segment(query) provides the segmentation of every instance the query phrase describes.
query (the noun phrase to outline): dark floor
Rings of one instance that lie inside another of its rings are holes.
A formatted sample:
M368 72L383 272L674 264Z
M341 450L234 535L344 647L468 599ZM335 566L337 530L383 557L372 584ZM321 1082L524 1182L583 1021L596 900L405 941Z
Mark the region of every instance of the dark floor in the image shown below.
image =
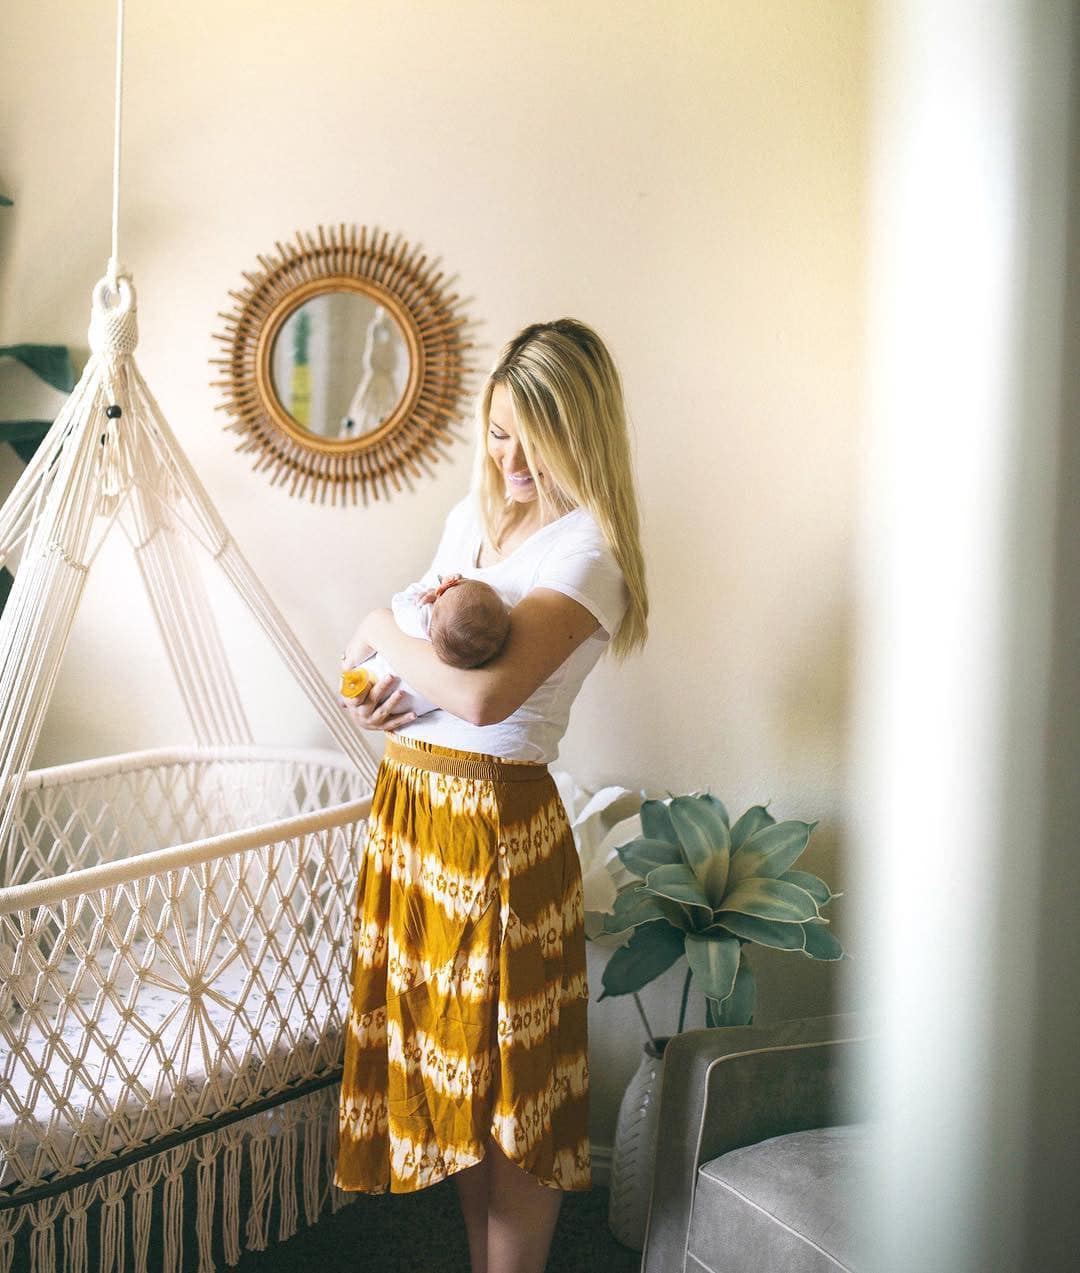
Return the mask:
M465 1232L452 1182L445 1182L415 1194L359 1197L336 1215L327 1214L314 1226L303 1228L289 1241L272 1245L264 1252L243 1252L237 1273L344 1273L470 1273ZM641 1255L618 1244L607 1229L607 1189L595 1189L589 1193L566 1194L547 1267L548 1273L638 1273Z

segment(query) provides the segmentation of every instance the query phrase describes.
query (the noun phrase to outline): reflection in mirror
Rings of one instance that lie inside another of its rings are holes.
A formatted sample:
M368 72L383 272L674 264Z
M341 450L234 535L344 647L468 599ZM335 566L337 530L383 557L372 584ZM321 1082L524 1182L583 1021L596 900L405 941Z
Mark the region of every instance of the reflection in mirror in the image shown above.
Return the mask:
M272 386L281 405L302 428L324 439L342 441L377 430L399 406L409 380L410 362L406 338L394 318L376 300L354 291L334 290L309 299L289 315L274 341L271 359Z

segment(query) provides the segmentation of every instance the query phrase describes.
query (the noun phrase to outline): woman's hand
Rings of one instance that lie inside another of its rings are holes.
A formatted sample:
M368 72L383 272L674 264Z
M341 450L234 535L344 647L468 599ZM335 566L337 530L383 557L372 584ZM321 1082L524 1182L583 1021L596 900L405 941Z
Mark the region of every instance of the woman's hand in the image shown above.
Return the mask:
M366 689L361 695L354 699L340 698L340 705L357 725L364 729L392 731L416 719L415 712L398 710L405 695L403 690L393 688L401 681L398 676L387 676Z
M392 731L416 719L415 713L399 709L406 692L396 688L402 678L390 675L376 682L354 698L339 697L340 705L357 725L364 729ZM379 648L378 631L397 630L392 613L387 608L373 611L362 621L350 641L343 658L343 664L352 666Z

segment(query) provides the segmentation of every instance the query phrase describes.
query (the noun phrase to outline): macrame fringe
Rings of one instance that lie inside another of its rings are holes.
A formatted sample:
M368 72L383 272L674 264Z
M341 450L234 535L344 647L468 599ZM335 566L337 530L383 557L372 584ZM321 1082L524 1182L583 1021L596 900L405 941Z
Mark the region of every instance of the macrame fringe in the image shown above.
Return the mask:
M190 1154L190 1145L169 1151L170 1163L163 1190L163 1273L181 1273L183 1253L183 1205L184 1187L182 1171Z
M199 1256L198 1273L213 1273L212 1242L216 1186L217 1160L219 1149L215 1136L208 1136L195 1142L195 1152L198 1159L196 1233Z
M279 1208L278 1241L285 1241L296 1232L298 1215L296 1189L297 1132L294 1119L290 1112L286 1112L278 1150L279 1154L278 1186Z
M251 1181L251 1196L246 1235L248 1249L258 1251L265 1250L267 1243L267 1230L273 1180L271 1166L271 1146L267 1127L261 1126L249 1143L249 1158Z
M276 1240L288 1240L299 1228L301 1205L305 1224L313 1224L328 1207L336 1213L356 1197L333 1186L337 1149L338 1088L334 1086L219 1130L76 1188L59 1197L0 1212L0 1273L91 1273L87 1213L99 1203L98 1273L122 1273L130 1265L136 1273L149 1273L151 1225L155 1197L161 1198L161 1273L180 1273L184 1266L184 1171L195 1163L196 1208L195 1239L198 1252L198 1273L214 1273L214 1225L227 1266L240 1262L241 1175L246 1152L251 1185L247 1206L244 1247L249 1250L267 1249L272 1212L277 1208ZM62 1234L62 1263L58 1262L58 1225ZM220 1159L221 1208L216 1208Z
M89 1273L88 1228L87 1206L90 1200L92 1186L83 1184L72 1191L69 1210L63 1220L64 1242L64 1273Z
M132 1235L135 1273L149 1273L148 1263L153 1195L153 1163L151 1159L137 1164L135 1169L137 1182L132 1198Z

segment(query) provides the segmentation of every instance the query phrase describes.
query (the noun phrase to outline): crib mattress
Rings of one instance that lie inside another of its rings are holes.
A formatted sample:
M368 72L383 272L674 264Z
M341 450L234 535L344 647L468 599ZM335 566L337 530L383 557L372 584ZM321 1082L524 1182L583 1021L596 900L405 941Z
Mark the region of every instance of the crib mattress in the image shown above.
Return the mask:
M198 976L184 975L186 959L169 960L166 948L143 939L132 941L127 967L147 967L146 976L120 976L111 988L87 970L88 957L68 953L59 961L60 981L69 991L49 1008L7 1023L15 1045L0 1061L0 1146L0 1187L45 1178L161 1136L337 1068L342 1052L342 952L331 942L298 946L287 960L225 940L200 957ZM192 932L170 934L170 941L204 951Z

